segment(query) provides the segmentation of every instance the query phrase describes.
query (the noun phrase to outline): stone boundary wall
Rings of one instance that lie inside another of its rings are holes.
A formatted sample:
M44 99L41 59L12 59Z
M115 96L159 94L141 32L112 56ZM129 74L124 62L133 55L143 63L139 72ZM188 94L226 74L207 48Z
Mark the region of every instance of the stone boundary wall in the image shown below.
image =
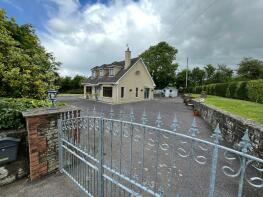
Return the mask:
M249 136L252 144L252 153L258 157L263 158L263 125L250 120L245 119L241 117L222 110L204 103L198 102L198 100L192 100L195 109L199 111L201 117L214 129L219 122L219 127L222 133L224 140L229 143L233 146L240 141L243 136L246 129L248 129Z
M75 116L79 116L80 109L72 106L68 107L60 107L54 110L50 110L45 108L34 109L29 111L23 112L23 115L26 119L27 129L28 133L29 151L29 159L30 179L35 180L54 171L58 169L59 160L58 157L58 119L60 119L60 114L65 113L69 111L74 112Z
M21 140L19 143L18 150L17 160L10 163L8 163L0 165L0 186L11 183L15 181L28 175L29 171L28 165L29 161L28 156L28 145L27 130L25 129L19 129L15 130L0 130L0 138L8 137L12 137L17 138Z

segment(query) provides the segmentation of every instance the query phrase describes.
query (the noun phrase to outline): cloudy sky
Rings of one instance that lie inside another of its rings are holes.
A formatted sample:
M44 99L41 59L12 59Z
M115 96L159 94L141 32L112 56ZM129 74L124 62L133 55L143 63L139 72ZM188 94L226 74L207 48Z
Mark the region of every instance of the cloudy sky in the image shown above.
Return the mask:
M138 55L151 46L161 41L166 41L178 49L177 61L180 65L180 70L186 67L186 58L189 57L190 67L208 64L226 64L235 67L243 57L251 57L263 59L263 0L255 0L251 1L245 0L135 0L58 0L0 0L0 7L7 9L8 16L15 16L19 24L32 23L43 45L48 51L53 52L58 61L63 63L60 73L64 75L73 75L77 74L88 75L91 67L123 59L127 42L134 57Z

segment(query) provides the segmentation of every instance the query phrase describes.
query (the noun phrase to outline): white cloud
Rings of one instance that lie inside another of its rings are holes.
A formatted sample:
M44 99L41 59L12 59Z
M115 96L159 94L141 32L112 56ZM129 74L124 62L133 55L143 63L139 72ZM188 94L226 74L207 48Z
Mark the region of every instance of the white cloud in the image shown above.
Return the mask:
M150 45L159 41L162 34L160 19L151 7L149 2L142 2L138 3L130 2L122 2L112 3L107 6L103 4L98 4L88 5L80 10L78 2L66 1L65 5L57 0L59 9L47 23L46 27L49 32L41 34L41 39L44 45L48 50L53 52L59 61L63 63L61 73L73 75L77 73L87 75L92 66L123 59L126 43L129 43L133 56L135 57L149 47Z
M58 60L63 63L61 74L66 75L82 74L87 75L91 67L105 63L123 59L126 43L129 43L133 57L137 56L150 46L163 40L167 41L179 50L177 58L179 64L184 65L186 57L190 57L190 62L192 66L210 63L220 63L233 64L238 63L241 57L248 56L262 58L263 50L263 30L262 26L263 16L262 12L263 4L262 0L256 0L252 3L245 0L235 0L231 1L225 0L219 1L207 0L203 1L186 0L168 0L158 1L142 0L138 2L134 2L129 0L123 1L113 1L106 5L99 3L83 6L76 0L48 0L59 8L51 13L46 25L47 32L41 32L41 41L48 50L54 53Z

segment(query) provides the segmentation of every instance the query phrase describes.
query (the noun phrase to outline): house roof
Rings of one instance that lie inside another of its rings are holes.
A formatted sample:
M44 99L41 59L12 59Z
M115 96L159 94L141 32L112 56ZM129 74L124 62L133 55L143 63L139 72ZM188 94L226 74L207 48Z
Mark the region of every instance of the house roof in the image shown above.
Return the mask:
M132 66L141 58L137 57L131 59L131 66L126 69L124 69L125 61L120 61L118 62L116 61L109 64L104 64L100 66L97 66L91 69L96 69L94 68L100 69L110 67L116 66L116 65L121 67L121 70L114 76L108 76L98 77L96 78L92 77L92 76L85 80L84 83L96 84L101 83L114 83L118 81L129 69Z

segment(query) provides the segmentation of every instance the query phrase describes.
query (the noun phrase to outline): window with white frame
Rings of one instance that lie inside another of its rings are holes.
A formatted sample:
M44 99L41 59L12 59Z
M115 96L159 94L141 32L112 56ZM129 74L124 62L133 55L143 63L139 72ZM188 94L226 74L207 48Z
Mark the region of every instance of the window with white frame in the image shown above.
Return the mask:
M114 76L114 68L110 68L109 71L109 76Z
M92 76L95 77L96 77L96 71L92 71Z
M99 74L101 78L103 75L103 69L100 69Z

